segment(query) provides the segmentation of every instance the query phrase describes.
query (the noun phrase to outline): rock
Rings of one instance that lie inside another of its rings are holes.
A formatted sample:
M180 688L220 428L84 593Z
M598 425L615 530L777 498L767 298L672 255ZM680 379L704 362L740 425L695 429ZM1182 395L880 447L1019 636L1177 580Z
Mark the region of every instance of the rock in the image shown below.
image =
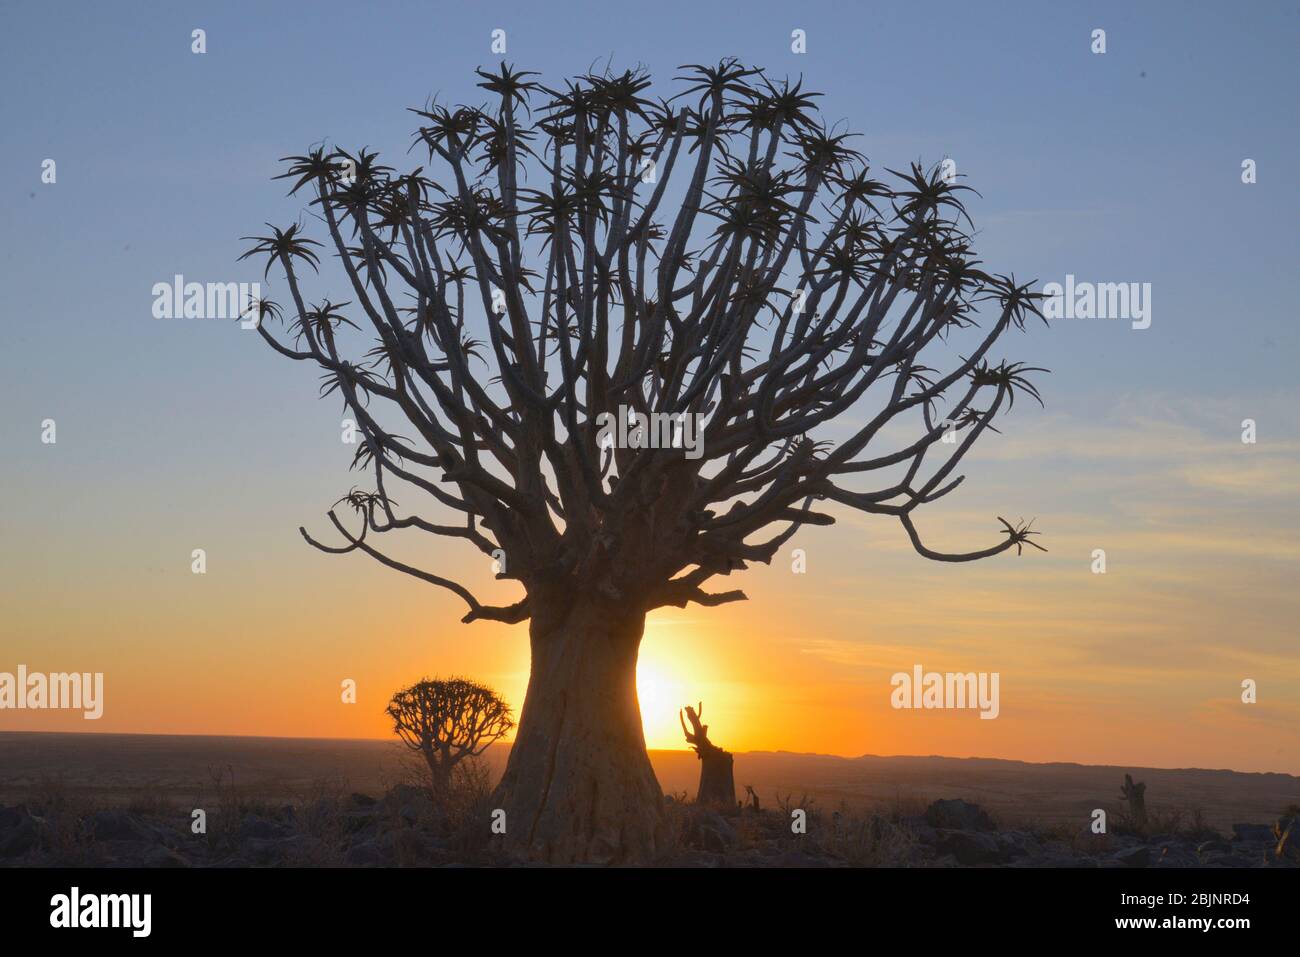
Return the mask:
M1182 868L1195 867L1200 863L1195 853L1187 847L1178 845L1169 845L1161 849L1154 866L1161 868Z
M240 824L239 831L239 839L243 841L254 839L269 841L276 840L285 836L287 832L284 826L276 822L254 815L249 815L244 817Z
M406 784L398 784L391 787L385 794L381 802L389 806L399 807L405 804L417 801L423 802L429 799L429 792L425 789Z
M17 857L29 851L36 845L38 838L38 829L35 821L24 805L10 807L0 807L0 858L8 858Z
M382 803L408 824L414 825L430 812L431 806L430 794L427 790L410 785L398 784L393 787L385 794Z
M151 846L143 855L140 862L141 866L151 868L186 868L191 867L190 861L178 852L159 845Z
M1256 862L1248 858L1231 853L1217 852L1217 851L1200 856L1200 863L1207 867L1222 867L1239 868L1255 866Z
M1231 854L1233 850L1229 843L1221 840L1210 840L1202 843L1196 847L1196 853L1201 856L1204 856L1216 853L1223 854Z
M437 842L417 828L408 828L386 834L382 845L386 853L397 866L419 866L431 861L443 842Z
M926 822L925 817L920 815L902 816L899 820L899 825L912 834L919 844L933 844L939 835L936 829Z
M332 847L318 837L310 834L295 834L281 842L285 861L288 866L297 866L337 864L342 855L340 850Z
M697 808L687 821L684 828L683 837L687 846L715 853L722 853L735 842L735 833L729 822L719 814L713 811Z
M775 858L770 865L782 868L808 868L825 866L827 862L823 859L804 851L795 849L782 852L779 857Z
M1234 833L1233 840L1247 842L1266 842L1271 843L1275 839L1272 829L1267 825L1243 823L1233 823L1232 828Z
M355 807L364 808L376 806L379 802L375 797L361 793L351 793L350 800Z
M357 835L364 833L372 834L376 829L376 816L372 808L357 808L345 812L342 817L342 821L344 828L348 834ZM398 813L405 824L413 824L416 819L416 811L409 808L407 813Z
M925 812L926 823L933 827L969 831L990 831L995 829L994 823L989 816L979 805L959 799L940 799L932 803Z
M147 827L127 812L119 809L97 811L85 822L91 835L95 841L153 841L157 836Z
M933 844L938 838L938 830L927 824L922 823L910 829L918 843L929 845Z
M249 838L241 841L240 852L253 863L259 865L269 865L278 864L282 862L289 847L289 841L274 840L259 838Z
M1009 856L993 835L978 831L952 830L940 830L934 846L938 854L952 854L960 864L971 865L1001 863Z
M673 861L674 866L698 868L714 868L720 866L723 862L721 855L698 851L688 851Z
M1149 866L1152 858L1151 849L1145 845L1140 845L1119 851L1110 859L1121 866L1137 868Z
M1091 857L1063 851L1047 851L1040 856L1017 859L1012 866L1021 867L1046 868L1093 868L1098 867L1097 861ZM1122 866L1114 863L1111 866Z
M377 843L373 841L369 841L349 847L344 857L344 863L348 866L361 867L382 866L385 862L385 855Z
M336 826L341 811L335 802L322 798L318 798L303 805L293 823L296 829L312 833L320 833L330 830Z
M1015 831L1010 831L996 834L996 839L1000 849L1006 857L1011 858L1033 856L1041 853L1041 847L1035 837L1027 832Z

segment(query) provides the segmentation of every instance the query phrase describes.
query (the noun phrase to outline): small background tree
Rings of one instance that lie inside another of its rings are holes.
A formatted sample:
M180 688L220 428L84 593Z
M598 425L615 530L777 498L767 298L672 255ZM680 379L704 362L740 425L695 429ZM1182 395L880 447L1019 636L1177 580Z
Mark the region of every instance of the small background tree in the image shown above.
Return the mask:
M453 771L466 758L478 756L515 726L509 707L492 689L465 679L453 678L448 680L426 679L395 693L385 712L394 720L394 731L410 749L420 754L428 765L435 797L444 797L450 789Z

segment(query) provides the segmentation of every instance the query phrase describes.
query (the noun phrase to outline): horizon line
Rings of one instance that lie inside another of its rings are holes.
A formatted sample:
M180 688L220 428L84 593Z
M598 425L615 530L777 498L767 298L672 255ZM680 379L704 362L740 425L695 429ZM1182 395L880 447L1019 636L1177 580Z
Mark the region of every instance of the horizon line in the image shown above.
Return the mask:
M850 761L866 759L935 759L957 761L991 761L1039 766L1061 765L1088 768L1109 768L1150 771L1187 771L1229 773L1247 775L1270 775L1288 777L1300 781L1300 774L1283 771L1245 771L1227 768L1183 767L1161 767L1146 765L1112 764L1091 764L1075 761L1027 761L1022 759L981 756L958 756L935 754L886 754L864 753L855 755L781 750L752 750L731 752L735 755L788 755L798 757L816 757ZM204 738L220 738L271 741L343 742L389 744L402 748L402 741L388 738L352 738L346 737L156 732L17 730L0 729L0 735L39 735ZM692 749L647 748L647 752L692 754ZM494 742L490 747L513 746L511 742Z

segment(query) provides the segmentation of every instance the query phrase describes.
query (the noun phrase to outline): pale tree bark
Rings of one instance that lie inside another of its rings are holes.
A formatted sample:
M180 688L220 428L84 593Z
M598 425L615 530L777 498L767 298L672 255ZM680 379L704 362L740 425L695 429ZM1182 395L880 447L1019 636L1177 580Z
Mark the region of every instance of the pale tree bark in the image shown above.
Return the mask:
M636 663L644 625L644 614L632 614L608 601L560 599L552 605L535 603L530 629L532 662L528 687L515 742L495 800L506 813L505 845L535 859L554 863L591 862L616 863L652 859L662 848L664 825L662 793L646 752L636 688Z

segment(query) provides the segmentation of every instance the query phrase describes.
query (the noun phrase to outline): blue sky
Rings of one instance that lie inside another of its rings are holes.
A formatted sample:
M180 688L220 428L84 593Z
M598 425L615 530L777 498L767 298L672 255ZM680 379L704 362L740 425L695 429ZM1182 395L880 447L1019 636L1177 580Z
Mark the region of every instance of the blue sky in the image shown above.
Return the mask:
M231 323L154 321L150 286L180 273L195 281L260 280L261 263L236 263L245 236L299 217L304 202L286 196L276 160L320 141L377 148L396 167L413 168L411 108L438 94L444 102L482 102L472 69L495 64L490 31L506 30L509 62L554 82L610 60L615 68L645 64L666 93L677 66L732 55L823 92L822 114L862 134L856 146L881 168L950 158L981 196L970 201L980 255L991 269L1026 279L1152 283L1153 325L1137 332L1125 322L1062 322L1016 341L1017 356L1054 370L1041 384L1048 411L1017 404L1004 444L972 458L984 486L962 509L1044 514L1083 552L1091 539L1132 529L1132 512L1174 501L1193 503L1156 531L1293 535L1299 511L1291 468L1297 447L1296 310L1297 7L1293 4L754 3L678 3L454 3L0 3L0 268L7 292L0 314L3 533L13 541L0 570L29 575L33 594L6 600L60 606L75 583L77 612L44 639L90 621L112 594L182 606L199 598L158 590L162 571L199 540L242 570L244 594L292 563L306 563L327 587L352 581L296 539L350 483L335 404L319 402L312 373L289 365ZM1259 418L1263 458L1251 465L1256 498L1232 499L1233 478L1213 456L1234 454L1241 418ZM1249 574L1282 592L1283 541L1269 552ZM1192 499L1158 484L1129 488L1154 472L1194 475ZM58 421L58 447L37 442L42 419ZM43 159L57 160L57 184L40 183ZM1243 159L1258 163L1258 184L1240 182ZM807 31L807 54L791 53L790 32ZM191 54L192 29L206 30L207 53ZM1089 51L1094 28L1106 30L1107 53ZM1281 653L1283 635L1273 628L1268 653Z
M242 235L294 218L303 207L270 180L277 158L325 138L345 146L368 144L402 158L413 124L405 109L436 93L453 102L479 99L471 70L491 63L490 30L507 30L508 60L550 79L587 70L597 58L622 66L644 63L663 81L680 65L732 54L825 92L824 113L862 133L860 148L881 167L951 157L984 198L971 205L986 263L1025 278L1152 282L1155 314L1151 330L1066 325L1031 345L1035 359L1054 369L1053 399L1136 387L1228 393L1288 383L1297 341L1293 317L1297 203L1289 166L1297 152L1294 51L1300 15L1294 7L1270 4L1114 4L1067 10L1048 4L824 4L712 5L569 4L559 17L534 4L324 4L3 5L3 233L0 252L9 286L4 369L15 426L48 405L51 379L69 404L87 400L105 414L104 394L134 411L148 408L161 387L183 402L201 384L180 353L193 348L205 369L231 371L288 399L284 369L250 359L247 343L224 328L165 330L148 321L147 289L178 271L201 281L256 278L253 263L234 265ZM1259 163L1259 183L1243 187L1238 164L1248 156ZM39 163L48 156L58 161L58 185L41 186ZM215 422L230 412L203 401L187 411ZM1108 53L1090 53L1089 32L1107 29ZM190 30L207 30L208 53L190 53ZM790 53L790 30L807 30L808 53Z

